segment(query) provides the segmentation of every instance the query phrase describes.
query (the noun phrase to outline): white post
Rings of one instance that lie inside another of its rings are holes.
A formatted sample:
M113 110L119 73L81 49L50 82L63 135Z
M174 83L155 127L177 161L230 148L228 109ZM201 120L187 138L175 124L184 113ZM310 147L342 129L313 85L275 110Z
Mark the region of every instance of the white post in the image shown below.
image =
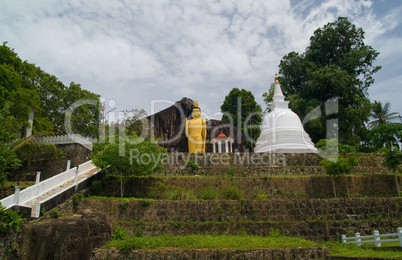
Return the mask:
M358 246L361 246L361 242L360 233L358 232L356 234L355 232L356 243L357 241L356 245Z
M216 142L213 142L213 153L216 153Z
M79 170L79 166L76 167L75 176L74 182L75 186L75 192L77 192L78 186L78 178Z
M341 238L342 236L342 241L343 243L347 243L346 236L347 235L343 234L342 234Z
M377 247L381 247L381 243L380 241L381 239L379 235L379 231L378 230L374 230L373 233L375 246Z
M218 141L218 153L222 153L222 145L221 141Z
M16 205L19 203L19 198L20 186L15 186L15 190L13 204Z
M225 152L228 153L229 151L228 144L228 140L225 140Z
M35 213L35 217L38 218L40 217L40 212L41 204L39 201L37 204L36 202Z
M401 248L402 246L402 227L398 227L397 230L399 240L400 246Z
M33 124L34 112L32 109L29 114L29 116L28 121L29 125L26 129L26 132L25 136L26 138L32 135Z
M37 171L36 174L36 178L35 185L38 185L40 181L40 176L41 172L39 171Z
M70 170L71 162L71 160L67 160L67 164L66 171Z

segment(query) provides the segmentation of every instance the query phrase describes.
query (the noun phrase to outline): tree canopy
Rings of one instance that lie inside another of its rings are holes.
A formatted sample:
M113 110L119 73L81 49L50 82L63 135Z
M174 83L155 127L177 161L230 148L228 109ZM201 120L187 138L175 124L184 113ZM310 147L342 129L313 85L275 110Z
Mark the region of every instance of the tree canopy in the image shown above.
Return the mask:
M79 100L87 99L96 101L98 105L81 105L74 110L72 118L72 127L75 132L84 136L91 137L97 137L99 124L99 95L81 88L79 84L72 82L67 87L61 82L56 77L45 72L33 64L21 60L15 52L4 43L0 47L0 109L3 109L4 122L7 122L8 131L15 133L19 133L23 131L25 127L29 126L28 120L28 116L32 109L35 111L33 130L34 133L47 131L57 134L66 134L64 126L65 113L70 106Z
M316 108L320 106L321 117L308 121L304 126L314 142L326 138L326 120L333 118L339 118L338 130L340 142L357 146L367 133L365 125L370 115L371 107L368 97L367 90L374 81L373 75L382 67L373 65L375 60L380 53L364 43L364 31L349 22L347 18L341 17L336 21L329 23L322 28L316 30L310 40L310 44L304 53L291 52L284 56L279 65L280 81L283 92L290 102L289 107L303 119ZM338 114L325 114L325 101L338 97L339 107Z
M229 123L235 126L245 134L246 138L247 145L250 149L253 142L254 145L256 141L260 134L260 129L259 127L262 120L262 113L261 106L256 102L254 97L252 93L244 89L240 90L237 88L233 88L230 92L225 98L224 102L221 106L221 111L223 114L222 121ZM251 134L253 141L251 143ZM250 131L250 124L252 129Z

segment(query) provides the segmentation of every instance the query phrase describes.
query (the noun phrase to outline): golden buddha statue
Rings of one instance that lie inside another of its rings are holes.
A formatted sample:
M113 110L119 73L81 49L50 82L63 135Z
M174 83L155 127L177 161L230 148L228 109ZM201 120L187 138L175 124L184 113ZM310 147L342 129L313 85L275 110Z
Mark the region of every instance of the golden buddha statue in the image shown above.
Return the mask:
M185 128L185 133L188 138L188 145L189 153L205 153L205 144L207 132L206 125L206 119L201 119L201 111L198 105L197 99L194 103L194 107L192 113L193 119L189 120L188 121L186 117Z

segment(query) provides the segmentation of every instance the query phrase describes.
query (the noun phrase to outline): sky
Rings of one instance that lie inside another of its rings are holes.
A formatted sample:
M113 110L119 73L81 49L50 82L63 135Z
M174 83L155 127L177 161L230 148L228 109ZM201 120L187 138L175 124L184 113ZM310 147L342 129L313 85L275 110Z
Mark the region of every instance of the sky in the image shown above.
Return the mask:
M238 1L226 0L131 0L112 1L108 0L75 0L65 1L43 0L0 1L0 43L5 42L24 60L35 64L67 85L73 82L81 84L82 88L101 95L109 110L116 108L112 113L133 108L143 108L150 114L160 111L184 97L199 101L204 118L220 118L220 107L232 88L245 89L252 92L262 109L266 108L262 96L274 81L280 60L291 51L304 52L314 31L341 16L347 17L351 22L365 31L365 43L381 53L374 64L383 67L375 76L375 83L369 88L369 97L371 101L391 102L391 111L402 114L402 1L398 0L242 0Z

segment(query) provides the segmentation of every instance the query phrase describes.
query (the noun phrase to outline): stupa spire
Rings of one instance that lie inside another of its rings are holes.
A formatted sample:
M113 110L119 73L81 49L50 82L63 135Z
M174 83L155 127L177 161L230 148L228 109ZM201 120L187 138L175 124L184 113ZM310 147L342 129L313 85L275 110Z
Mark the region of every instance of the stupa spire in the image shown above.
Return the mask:
M280 85L277 74L275 74L275 84L274 91L273 102L270 107L271 111L275 109L276 108L283 108L287 109L288 107L288 101L285 101L285 96L284 96L282 91Z

